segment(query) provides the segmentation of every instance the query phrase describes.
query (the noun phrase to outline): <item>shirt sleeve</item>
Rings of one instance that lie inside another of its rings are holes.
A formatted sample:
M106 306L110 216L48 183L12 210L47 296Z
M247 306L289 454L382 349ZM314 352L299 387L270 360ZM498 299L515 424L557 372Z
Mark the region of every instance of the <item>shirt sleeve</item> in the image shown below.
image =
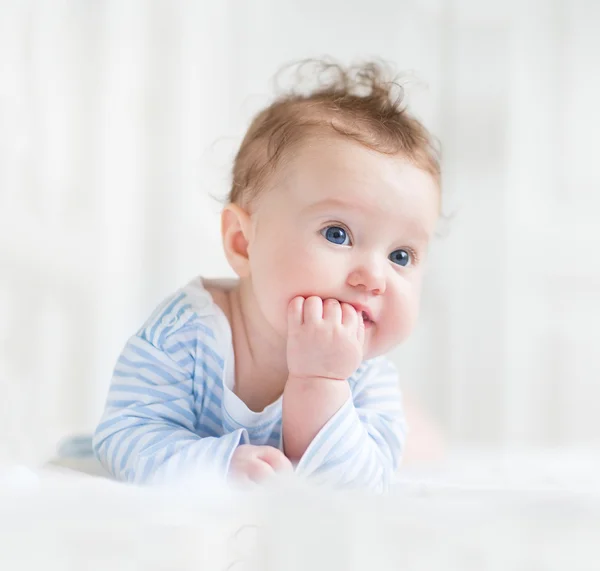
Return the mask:
M119 480L138 483L153 483L193 474L223 476L227 473L233 452L238 445L248 443L248 434L244 428L219 437L200 437L195 431L197 420L195 409L196 393L203 389L194 385L194 372L198 330L197 317L185 304L184 296L179 296L165 304L134 337L129 339L115 367L103 416L94 434L93 445L95 453L104 468Z
M405 441L406 427L396 369L388 359L382 357L367 362L359 372L357 381L348 400L317 434L298 463L296 474L336 487L354 487L365 488L378 493L386 491L399 466Z

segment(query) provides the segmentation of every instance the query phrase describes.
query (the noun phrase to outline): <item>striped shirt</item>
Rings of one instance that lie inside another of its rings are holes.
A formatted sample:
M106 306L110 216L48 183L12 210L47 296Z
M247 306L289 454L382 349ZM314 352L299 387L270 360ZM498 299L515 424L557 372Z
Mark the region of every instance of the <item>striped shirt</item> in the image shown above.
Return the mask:
M282 449L282 397L259 412L251 411L234 393L234 356L231 331L228 320L204 287L201 278L197 278L162 303L137 333L129 339L116 364L103 416L94 434L93 444L95 453L105 468L117 479L137 483L155 482L190 473L226 476L235 448L241 444L268 445ZM339 487L356 486L382 491L386 489L399 464L404 442L405 426L396 371L388 359L379 357L364 362L348 380L352 395L318 433L294 469L298 475Z

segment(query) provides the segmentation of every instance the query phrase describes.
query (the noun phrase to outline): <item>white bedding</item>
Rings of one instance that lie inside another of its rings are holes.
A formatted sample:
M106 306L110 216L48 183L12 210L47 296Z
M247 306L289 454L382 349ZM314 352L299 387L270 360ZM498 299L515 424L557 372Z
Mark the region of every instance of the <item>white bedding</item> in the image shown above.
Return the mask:
M443 569L478 570L600 570L600 492L598 485L599 456L583 452L557 452L483 453L471 450L454 453L443 466L405 469L389 495L376 497L311 489L295 481L282 482L270 488L241 493L213 485L202 490L136 488L52 466L35 472L18 466L0 470L0 570L121 570L274 570L432 570Z

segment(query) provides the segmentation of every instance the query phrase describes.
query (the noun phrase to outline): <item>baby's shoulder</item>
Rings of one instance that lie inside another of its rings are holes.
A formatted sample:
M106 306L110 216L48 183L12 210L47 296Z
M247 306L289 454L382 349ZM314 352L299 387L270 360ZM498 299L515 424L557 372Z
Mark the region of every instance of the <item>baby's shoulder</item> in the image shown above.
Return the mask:
M227 318L208 290L204 287L204 283L201 277L197 277L183 287L166 297L155 309L139 330L138 334L156 347L163 347L168 340L177 337L190 337L194 338L203 337L217 343L230 340L231 334Z

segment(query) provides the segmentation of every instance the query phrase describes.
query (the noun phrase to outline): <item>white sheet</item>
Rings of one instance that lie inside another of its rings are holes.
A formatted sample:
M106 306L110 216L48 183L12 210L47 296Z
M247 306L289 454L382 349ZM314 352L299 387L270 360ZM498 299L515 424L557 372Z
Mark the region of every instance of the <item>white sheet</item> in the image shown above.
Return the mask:
M215 485L201 490L136 488L56 468L33 471L17 467L6 469L0 474L0 570L65 569L224 570L258 569L262 571L379 570L490 569L556 570L600 569L600 492L597 482L600 457L584 452L539 452L486 453L470 451L455 452L443 466L406 469L389 496L376 497L311 489L295 481L281 482L269 488L240 493Z

